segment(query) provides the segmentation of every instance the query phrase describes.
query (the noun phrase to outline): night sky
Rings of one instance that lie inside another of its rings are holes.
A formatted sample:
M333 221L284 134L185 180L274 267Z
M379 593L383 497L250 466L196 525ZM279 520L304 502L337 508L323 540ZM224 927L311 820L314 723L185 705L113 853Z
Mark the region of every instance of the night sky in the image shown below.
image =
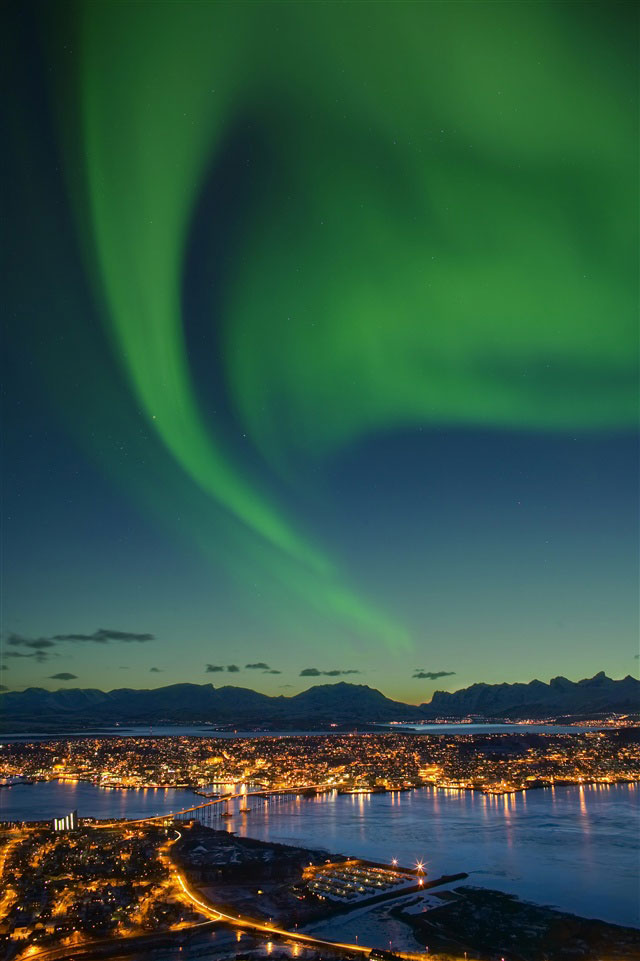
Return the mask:
M636 673L638 665L637 7L630 3L92 3L9 4L5 16L11 91L4 108L6 326L3 364L2 657L4 687L148 687L183 681L239 684L278 695L343 678L413 703L473 683Z

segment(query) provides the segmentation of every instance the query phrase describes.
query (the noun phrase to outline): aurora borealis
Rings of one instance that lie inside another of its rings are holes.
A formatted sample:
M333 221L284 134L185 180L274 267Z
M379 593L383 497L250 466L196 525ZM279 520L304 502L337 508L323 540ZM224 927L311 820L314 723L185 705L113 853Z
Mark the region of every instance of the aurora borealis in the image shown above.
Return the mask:
M3 633L34 640L112 628L154 635L150 644L56 642L45 658L5 658L4 686L44 685L54 673L72 672L81 686L138 686L182 680L204 682L205 664L266 663L280 675L235 677L269 692L306 686L300 671L358 671L363 681L405 700L426 700L437 684L414 680L413 673L444 672L451 684L634 670L637 641L637 115L636 10L631 3L186 3L17 4L8 11L14 85L7 112L10 230Z

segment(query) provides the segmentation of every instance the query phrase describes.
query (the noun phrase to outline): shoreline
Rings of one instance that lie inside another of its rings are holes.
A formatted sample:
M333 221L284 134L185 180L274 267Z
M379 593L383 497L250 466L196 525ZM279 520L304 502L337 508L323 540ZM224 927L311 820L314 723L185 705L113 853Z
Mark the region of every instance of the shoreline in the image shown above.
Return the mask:
M338 847L331 851L323 847L311 847L307 848L304 842L296 844L291 842L291 840L283 841L266 841L258 837L252 837L250 833L247 835L237 835L233 832L226 831L221 822L215 827L208 829L204 828L207 834L210 830L213 835L218 834L222 837L226 837L231 834L236 837L239 843L244 844L260 846L266 845L274 849L291 850L304 846L306 850L316 852L322 852L334 859L346 856L340 854ZM534 894L533 898L529 897L526 903L535 905L536 909L553 911L559 916L573 916L581 918L585 921L592 921L596 919L596 913L592 906L592 912L590 916L580 912L580 908L574 909L573 913L569 912L565 909L555 908L548 909L544 907L544 902L537 900ZM483 887L479 890L486 892L490 892L493 899L496 900L502 897L510 898L510 895L492 887ZM626 925L613 921L601 921L602 924L610 925L615 928L628 927L632 926L634 922L627 921ZM138 820L133 818L125 818L117 822L112 822L114 827L126 828L127 823L132 820ZM92 818L88 819L83 818L81 823L88 827L91 822L95 824L103 819ZM242 820L246 825L247 830L251 832L252 827L251 823L242 818ZM572 784L563 785L563 786L573 788L580 785ZM395 898L390 901L390 906L395 907ZM356 860L363 860L363 856L357 857L356 855ZM454 793L462 793L462 791L456 789ZM338 912L332 912L333 915L337 917ZM27 823L44 823L43 822L24 822ZM239 814L237 820L239 825L240 819ZM49 783L47 780L39 783ZM61 779L55 778L56 783ZM435 785L425 785L433 787ZM451 793L450 789L447 793ZM428 913L432 917L431 912ZM495 886L495 879L493 883Z
M552 790L558 787L584 787L598 785L605 787L628 784L640 784L640 778L582 778L578 780L564 779L556 779L550 782L540 778L539 782L498 791L472 785L442 785L434 782L391 788L378 788L354 790L342 790L337 787L328 787L309 796L308 788L294 786L289 789L291 794L309 799L336 792L339 796L366 796L405 793L430 788L448 793L469 792L491 797L499 797L525 793L529 791ZM0 790L53 783L64 785L86 784L104 791L188 791L196 797L209 797L201 792L201 788L185 784L157 784L137 785L101 784L89 778L53 776L37 778L31 777L26 781L19 780L12 783L0 783ZM220 793L216 798L222 801L228 796Z
M457 941L458 954L465 950L473 957L490 961L496 952L508 952L513 934L521 940L524 935L529 936L533 917L538 927L547 926L553 937L560 926L569 930L578 928L590 942L584 952L575 952L575 958L592 960L598 956L589 953L595 942L615 940L619 953L616 957L632 959L640 946L640 925L621 924L551 906L535 900L468 882L469 875L464 873L443 875L430 881L426 878L423 886L378 896L367 902L318 906L318 917L306 922L303 929L313 934L318 925L325 928L335 922L339 930L327 933L333 939L344 940L339 925L351 923L351 915L365 917L386 911L388 916L403 924L421 944L435 946L437 954L445 954L452 950L451 941ZM234 841L242 846L304 854L314 859L322 859L327 853L336 864L343 859L364 865L387 868L385 864L341 854L334 854L321 848L309 848L289 843L235 836ZM472 924L478 920L478 906L484 913L484 925L494 943L473 944L458 940L461 920L460 910L470 912ZM443 902L417 914L408 909L423 901L423 895L434 895ZM216 837L225 838L226 832L218 829L203 829ZM554 961L556 955L553 946L547 945L549 961ZM561 938L557 958L561 961L565 945ZM400 871L418 874L414 869L396 867ZM452 884L464 879L466 883L453 889ZM217 892L224 899L223 889L218 881ZM291 918L281 918L280 924L290 924ZM501 927L496 925L496 916L503 919Z
M325 736L355 733L366 734L400 733L404 734L439 733L430 729L441 728L444 734L456 729L454 733L469 734L479 733L476 728L515 728L514 733L523 733L533 728L544 728L543 733L558 733L560 729L573 733L588 732L607 732L640 727L640 716L625 714L616 720L591 718L586 720L581 716L571 717L511 719L499 718L436 718L427 720L342 722L336 723L326 721L318 726L288 724L282 719L280 724L267 727L236 727L229 725L214 727L205 722L166 721L161 723L150 723L143 720L109 723L102 726L91 725L87 731L79 730L77 722L71 728L61 727L54 730L33 730L26 726L22 727L18 718L11 730L5 731L0 726L0 744L31 739L48 740L94 737L167 737L175 736L219 738L224 739L288 736Z
M498 953L509 953L516 938L523 958L544 956L550 961L562 961L566 956L566 937L570 937L575 946L570 954L577 960L594 961L604 956L633 960L640 950L640 917L637 925L622 925L564 910L490 888L466 884L445 893L442 904L422 914L410 913L401 905L392 908L390 914L410 927L416 940L438 952L453 950L471 952L482 961L489 961Z

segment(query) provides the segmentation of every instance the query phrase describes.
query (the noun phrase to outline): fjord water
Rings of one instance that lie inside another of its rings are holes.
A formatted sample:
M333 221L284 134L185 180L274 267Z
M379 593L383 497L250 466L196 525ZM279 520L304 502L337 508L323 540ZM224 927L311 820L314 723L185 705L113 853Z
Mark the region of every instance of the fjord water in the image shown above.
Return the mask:
M61 737L115 737L120 738L133 737L165 737L186 736L203 737L227 740L301 736L314 737L338 736L341 732L334 730L285 730L281 731L255 730L248 731L230 730L218 730L209 726L161 725L155 727L138 725L109 727L92 730L78 730L61 733L31 732L27 733L7 732L0 734L0 744L26 742L31 743L55 740ZM421 734L461 734L518 733L578 734L603 729L603 725L585 726L526 723L443 723L399 724L382 722L375 725L382 731L411 731Z
M264 806L251 800L252 812L242 815L236 807L233 819L220 819L220 828L268 841L291 843L388 862L395 857L405 866L424 860L429 877L468 871L468 883L514 893L521 897L582 915L621 924L640 926L637 872L639 853L640 785L565 786L494 797L475 792L445 791L432 788L385 794L363 795L327 795L312 799L277 799ZM77 808L81 816L132 818L186 808L198 800L191 792L176 790L105 790L90 784L51 782L0 789L0 820L47 818Z
M228 829L264 840L298 843L387 862L396 857L401 865L411 866L423 860L430 878L464 871L470 874L467 883L514 893L521 897L581 915L640 927L638 891L639 823L639 785L589 786L560 786L510 795L488 796L476 792L446 791L430 788L391 794L334 796L327 800L296 800L234 818Z

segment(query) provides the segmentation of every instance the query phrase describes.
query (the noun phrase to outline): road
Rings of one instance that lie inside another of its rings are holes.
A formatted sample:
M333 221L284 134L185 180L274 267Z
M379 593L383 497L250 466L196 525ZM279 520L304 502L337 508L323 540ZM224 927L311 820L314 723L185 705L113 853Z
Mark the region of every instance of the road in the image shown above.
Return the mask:
M123 936L93 940L71 945L60 946L55 948L43 949L33 946L29 947L25 952L17 957L15 961L66 961L74 961L84 957L88 959L94 956L98 957L116 953L120 955L136 951L141 948L153 948L166 944L170 944L184 934L189 934L198 929L205 929L214 925L212 921L194 923L174 931L167 930L161 933Z
M368 957L372 950L370 946L341 942L334 942L298 932L294 932L281 928L274 924L266 924L255 919L245 918L225 913L221 911L201 896L195 893L173 862L174 877L189 902L211 920L223 921L250 933L275 936L306 946L320 948L325 948L351 955ZM394 952L397 957L411 961L424 961L426 954L406 952ZM175 844L179 840L178 836L171 844Z
M3 920L10 907L15 900L15 893L3 883L0 886L0 921ZM16 837L11 839L5 846L0 856L0 878L3 877L7 861L11 853L14 849L23 839L24 835L20 834Z
M201 895L195 892L170 856L170 850L183 835L176 828L176 837L167 843L161 853L185 902L206 917L206 921L187 924L176 930L154 935L135 935L127 937L110 938L68 946L42 950L33 945L20 957L37 961L73 961L81 957L111 953L110 949L116 949L118 953L172 939L219 922L238 928L247 933L281 939L312 948L323 949L353 957L368 957L372 950L370 946L345 942L334 942L297 931L290 931L273 924L267 924L256 919L237 916L223 912ZM404 961L424 961L428 954L407 952L393 952ZM247 797L243 793L237 797ZM222 797L219 801L228 800ZM132 824L142 822L126 822Z

